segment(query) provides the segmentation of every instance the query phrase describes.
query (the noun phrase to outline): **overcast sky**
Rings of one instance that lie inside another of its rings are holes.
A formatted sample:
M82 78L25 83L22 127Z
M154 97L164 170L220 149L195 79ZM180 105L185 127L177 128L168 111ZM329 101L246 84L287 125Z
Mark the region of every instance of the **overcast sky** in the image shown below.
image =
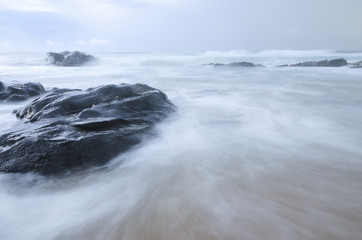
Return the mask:
M117 0L0 0L0 51L25 51L29 52L40 51L82 50L91 52L108 51L135 52L184 52L212 50L225 50L240 49L253 50L276 49L323 49L346 50L362 50L362 0Z

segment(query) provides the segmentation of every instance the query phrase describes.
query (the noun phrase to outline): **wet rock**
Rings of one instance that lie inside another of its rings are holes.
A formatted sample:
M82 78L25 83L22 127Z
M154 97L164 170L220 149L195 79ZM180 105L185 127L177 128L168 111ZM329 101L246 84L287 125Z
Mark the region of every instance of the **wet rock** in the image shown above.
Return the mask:
M227 64L219 63L210 63L206 65L210 65L218 67L216 66L221 66L238 67L264 67L264 66L260 64L256 64L249 62L245 62L246 61L242 62L235 62Z
M170 102L165 94L158 90L142 84L122 84L118 85L107 85L88 89L84 91L75 89L55 89L40 97L22 108L15 111L18 118L22 119L19 124L8 130L0 137L0 171L7 172L33 172L45 175L60 174L71 170L104 164L119 154L126 151L131 147L141 142L142 137L150 133L154 124L165 118L170 113L175 110L175 106Z
M276 67L336 67L345 66L347 65L347 61L343 58L339 58L341 59L326 60L320 61L310 61L299 63L293 64L289 64L279 65Z
M28 99L28 98L36 96L41 94L45 92L45 90L43 86L39 83L14 83L6 84L2 82L0 82L0 100L11 101L19 101Z
M68 51L63 52L59 53L49 52L47 54L48 58L46 60L50 63L54 65L61 66L80 66L86 63L95 59L94 56L81 52L77 51L72 52Z

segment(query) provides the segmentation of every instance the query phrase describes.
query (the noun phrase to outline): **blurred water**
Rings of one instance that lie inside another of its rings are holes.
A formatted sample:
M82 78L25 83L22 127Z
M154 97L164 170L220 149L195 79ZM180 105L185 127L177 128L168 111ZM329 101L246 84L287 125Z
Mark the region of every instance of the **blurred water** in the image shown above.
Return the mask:
M344 57L350 62L362 61L362 53L325 51L238 51L225 52L185 53L129 53L95 54L99 60L87 66L70 68L49 66L44 63L45 54L0 54L0 81L39 81L48 89L55 87L86 88L104 84L131 83L144 83L162 90L178 108L177 112L157 126L158 136L144 141L134 149L116 158L104 168L91 170L82 174L59 179L42 177L30 174L0 174L0 239L211 239L360 239L362 235L362 124L362 70L346 68L275 68L276 65L311 60L320 60ZM11 111L25 103L0 103L0 131L7 129L18 122ZM234 61L247 61L264 64L265 68L246 69L240 68L216 68L202 64L213 62L229 63Z

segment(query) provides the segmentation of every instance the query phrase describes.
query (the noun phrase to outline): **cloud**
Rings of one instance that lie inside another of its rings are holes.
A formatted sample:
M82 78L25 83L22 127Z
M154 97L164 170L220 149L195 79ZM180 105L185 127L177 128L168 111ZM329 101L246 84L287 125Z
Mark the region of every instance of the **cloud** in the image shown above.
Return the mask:
M8 41L12 43L11 48L21 51L28 49L42 49L52 47L94 49L98 50L133 51L196 51L217 49L222 50L243 48L254 49L280 48L285 49L295 48L299 49L316 48L361 49L361 31L356 31L362 15L358 12L362 4L361 0L352 0L347 4L334 0L322 0L313 2L313 11L310 11L309 5L296 1L277 0L273 1L263 0L241 0L214 1L200 0L194 1L186 0L52 0L0 0L0 47L5 48L3 42ZM325 4L332 5L327 9ZM260 9L260 3L265 7Z
M296 28L290 28L288 29L284 32L288 35L297 36L302 35L302 31L300 29Z
M133 0L136 2L152 4L157 5L168 5L178 3L184 2L184 0Z
M151 18L153 13L163 9L159 6L173 7L179 3L189 2L191 0L125 0L121 1L115 0L76 0L78 1L70 0L0 0L0 10L32 13L26 17L31 17L35 19L37 15L39 18L47 16L45 13L51 14L53 19L63 18L65 22L72 22L74 26L68 26L69 29L73 29L76 27L79 29L76 34L75 39L82 38L81 33L88 37L98 35L103 36L107 35L109 39L116 35L119 36L119 33L114 32L115 28L120 29L128 29L133 25L140 26L145 18ZM23 29L33 25L25 24L19 27ZM107 44L106 42L92 41L96 44ZM54 25L61 28L62 22L59 22ZM45 25L47 28L51 25Z
M74 42L77 44L82 45L88 44L87 43L87 42L82 40L78 40Z
M56 10L52 8L50 2L43 0L0 0L0 9L11 10L17 11L36 12L52 12Z
M92 39L88 41L90 42L88 43L93 44L108 45L109 43L109 41L107 40L102 39L98 39L92 38Z
M131 0L125 1L105 0L101 1L97 0L79 0L75 1L71 0L59 0L55 1L51 0L0 0L0 9L4 9L17 11L40 12L59 12L61 13L72 12L73 8L77 12L84 11L82 10L96 9L101 11L105 9L110 10L112 9L127 8L131 6L135 7L139 3L144 3L152 5L168 5L185 2L185 0Z
M47 40L46 41L45 40L46 44L54 46L58 45L62 45L64 43L55 41Z
M3 42L2 41L1 45L7 47L12 46L12 43L11 43L7 41Z
M81 45L86 45L88 44L93 45L108 45L111 43L107 40L103 39L97 39L93 38L87 41L81 40L74 41L76 42L74 43Z

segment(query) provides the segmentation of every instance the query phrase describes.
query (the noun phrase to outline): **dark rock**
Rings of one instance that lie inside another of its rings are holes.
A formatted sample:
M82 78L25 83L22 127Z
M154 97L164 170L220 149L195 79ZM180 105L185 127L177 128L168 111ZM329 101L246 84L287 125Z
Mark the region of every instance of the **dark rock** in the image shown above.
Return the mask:
M264 66L260 64L256 64L249 62L245 62L245 61L243 62L235 62L227 64L219 63L210 63L207 65L218 66L222 66L239 67L264 67Z
M343 58L339 58L341 59L335 59L328 61L328 67L336 67L345 66L347 65L347 61Z
M41 94L45 92L45 90L43 86L39 83L11 83L7 85L6 85L2 82L0 82L0 100L11 101L19 101L28 99L28 98L36 96Z
M58 53L48 52L47 54L48 58L46 60L50 63L56 65L62 65L65 58L63 54L62 53Z
M48 58L46 60L50 63L54 65L61 66L79 66L84 64L95 59L93 56L82 52L76 51L72 52L67 51L59 53L48 52L47 54Z
M281 65L276 66L278 67L336 67L345 66L347 65L347 61L343 58L339 58L341 59L326 60L320 61L310 61L299 63L287 65L288 64Z
M170 113L175 110L175 106L168 100L166 95L158 90L142 84L131 85L127 84L107 85L88 89L84 91L71 89L55 89L40 97L21 109L15 111L17 117L22 119L19 124L5 132L0 138L0 171L7 172L35 172L43 175L60 174L73 169L82 169L89 166L94 166L103 164L141 141L142 137L149 133L155 123L166 117Z

